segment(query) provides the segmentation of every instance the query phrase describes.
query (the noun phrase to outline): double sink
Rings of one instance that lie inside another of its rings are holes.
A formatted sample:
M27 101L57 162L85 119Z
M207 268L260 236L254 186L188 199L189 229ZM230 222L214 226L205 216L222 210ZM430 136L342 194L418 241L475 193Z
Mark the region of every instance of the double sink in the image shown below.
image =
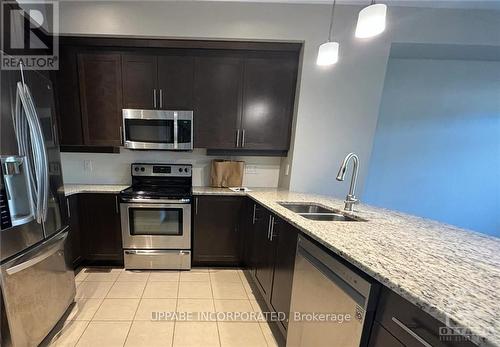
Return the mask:
M284 202L278 204L296 213L305 218L316 221L332 221L351 222L366 221L363 219L350 215L344 213L338 210L334 209L327 208L318 204L312 203L302 203Z

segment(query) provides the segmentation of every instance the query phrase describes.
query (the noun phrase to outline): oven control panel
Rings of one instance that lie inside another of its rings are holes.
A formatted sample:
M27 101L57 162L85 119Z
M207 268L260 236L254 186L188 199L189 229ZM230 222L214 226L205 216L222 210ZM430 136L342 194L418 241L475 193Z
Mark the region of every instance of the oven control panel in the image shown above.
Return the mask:
M186 164L142 164L138 163L131 165L131 172L132 176L136 176L171 177L192 177L192 165Z

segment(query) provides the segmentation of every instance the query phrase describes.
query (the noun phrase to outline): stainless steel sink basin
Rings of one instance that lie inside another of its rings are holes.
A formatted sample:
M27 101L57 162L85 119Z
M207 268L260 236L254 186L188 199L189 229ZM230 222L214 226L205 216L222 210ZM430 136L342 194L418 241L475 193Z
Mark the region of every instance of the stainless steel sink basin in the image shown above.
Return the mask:
M344 221L346 222L359 221L361 220L350 217L346 215L333 213L321 213L317 214L298 214L305 218L312 220L319 221Z
M280 205L292 211L300 214L303 213L334 213L337 211L330 209L326 208L317 204L311 203L280 203Z
M363 219L345 214L338 210L327 208L315 203L292 203L284 202L278 204L298 214L303 217L311 220L320 221L337 221L348 222L365 221Z

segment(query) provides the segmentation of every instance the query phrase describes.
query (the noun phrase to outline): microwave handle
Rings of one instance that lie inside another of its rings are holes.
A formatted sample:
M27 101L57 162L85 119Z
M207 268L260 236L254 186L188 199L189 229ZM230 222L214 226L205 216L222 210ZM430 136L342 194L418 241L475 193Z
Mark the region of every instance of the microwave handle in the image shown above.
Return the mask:
M177 149L178 147L178 113L176 112L174 112L174 149Z

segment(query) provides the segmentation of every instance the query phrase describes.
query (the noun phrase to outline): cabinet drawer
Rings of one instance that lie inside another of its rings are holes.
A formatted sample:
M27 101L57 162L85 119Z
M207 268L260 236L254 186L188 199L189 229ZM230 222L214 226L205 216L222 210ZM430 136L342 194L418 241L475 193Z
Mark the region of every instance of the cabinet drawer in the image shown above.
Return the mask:
M386 288L384 288L381 293L376 315L375 319L391 334L406 346L417 347L449 347L454 346L467 347L475 345L459 336L444 336L440 337L439 329L446 326L408 301Z
M373 326L371 334L369 343L369 347L404 347L404 345L393 336L385 329L379 324L375 322Z

